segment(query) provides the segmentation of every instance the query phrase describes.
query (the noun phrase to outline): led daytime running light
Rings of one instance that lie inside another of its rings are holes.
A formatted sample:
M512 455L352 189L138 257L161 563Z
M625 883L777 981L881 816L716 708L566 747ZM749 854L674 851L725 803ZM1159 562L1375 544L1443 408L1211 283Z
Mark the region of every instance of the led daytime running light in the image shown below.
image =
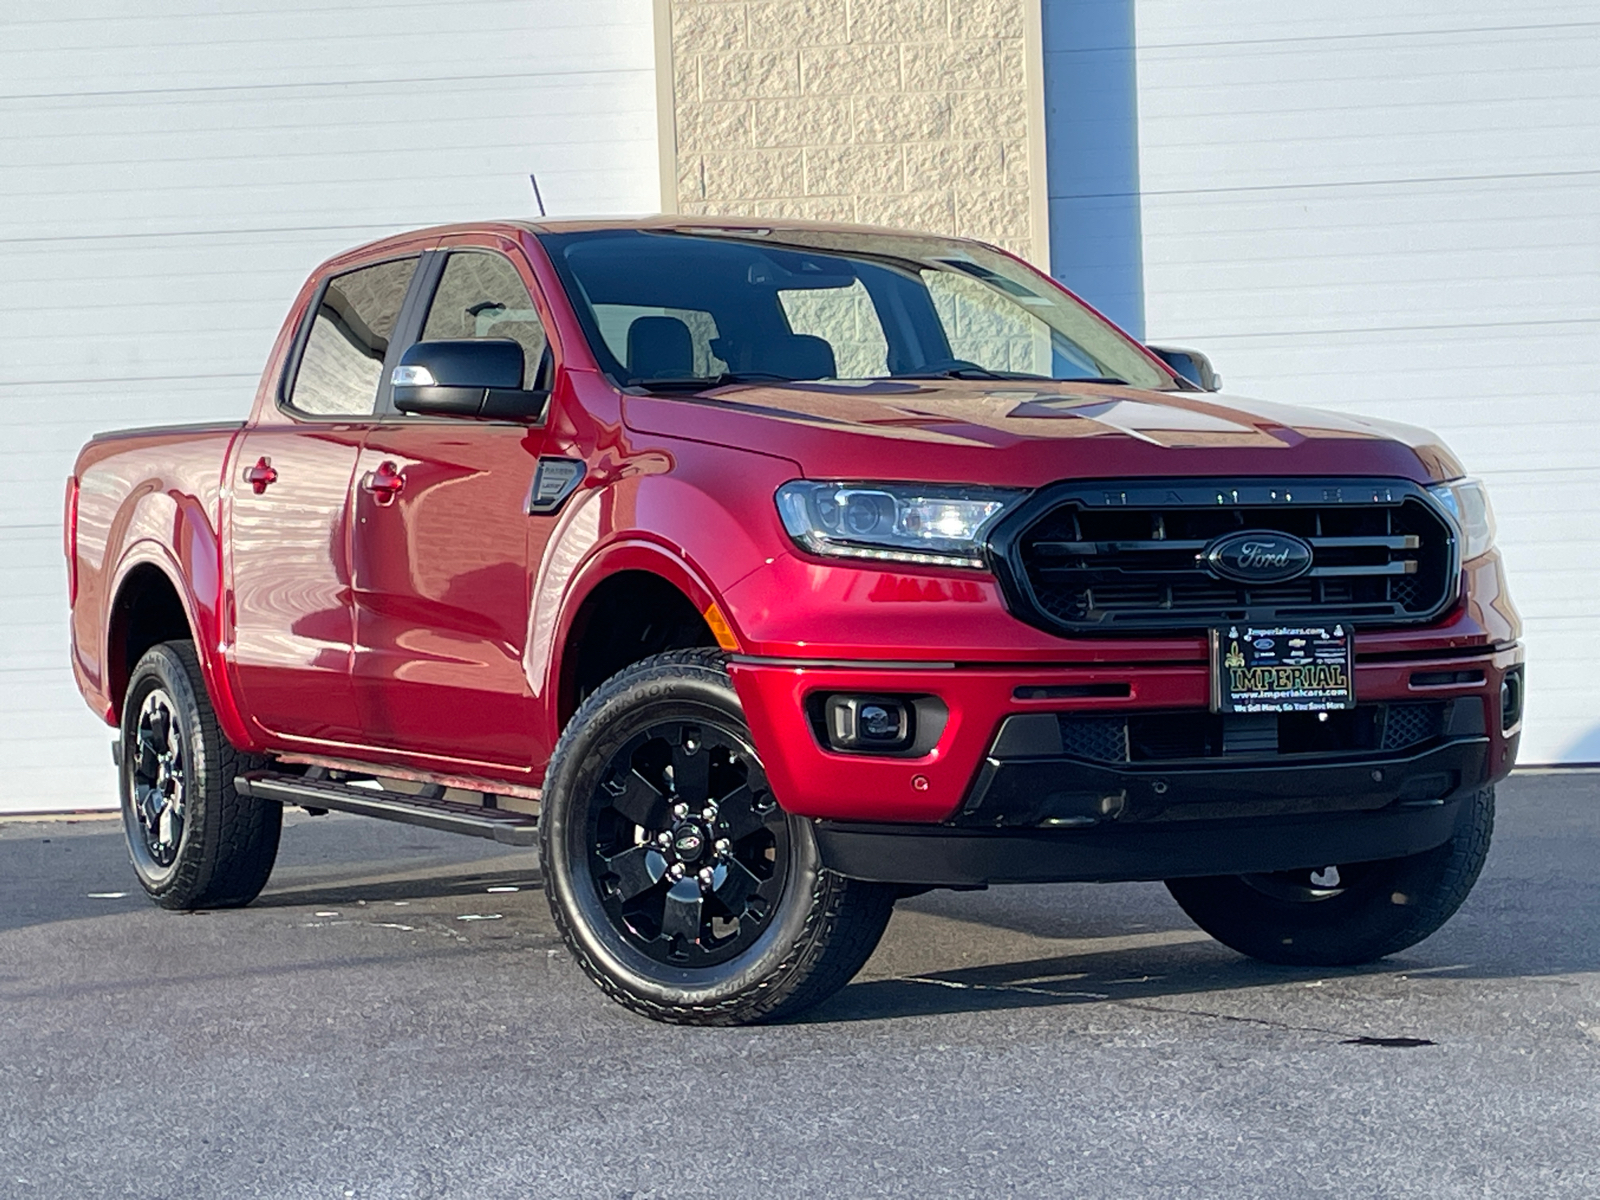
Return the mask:
M1001 516L1026 494L1019 490L964 486L796 481L781 486L775 499L785 528L802 548L823 556L976 569L985 569L985 534Z

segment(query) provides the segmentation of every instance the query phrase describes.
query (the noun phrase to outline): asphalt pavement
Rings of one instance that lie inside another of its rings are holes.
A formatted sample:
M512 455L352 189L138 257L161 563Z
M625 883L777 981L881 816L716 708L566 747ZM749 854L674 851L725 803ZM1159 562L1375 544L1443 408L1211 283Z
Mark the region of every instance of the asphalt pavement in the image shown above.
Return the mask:
M269 890L247 910L174 915L151 907L136 887L116 821L0 821L0 1198L594 1198L944 1196L1109 1197L1600 1197L1600 774L1521 774L1502 787L1497 835L1485 873L1463 911L1435 937L1374 967L1324 972L1267 967L1242 958L1198 933L1159 885L1057 885L927 895L902 902L879 951L856 982L800 1023L708 1031L659 1026L610 1004L574 967L553 931L532 853L355 817L290 815Z

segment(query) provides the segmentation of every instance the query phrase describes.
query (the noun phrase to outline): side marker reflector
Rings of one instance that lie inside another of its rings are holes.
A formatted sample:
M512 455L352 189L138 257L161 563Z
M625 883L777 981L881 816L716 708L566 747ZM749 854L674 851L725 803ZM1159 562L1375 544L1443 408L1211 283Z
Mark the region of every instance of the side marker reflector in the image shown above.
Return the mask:
M704 617L720 648L731 653L741 650L740 644L730 625L714 601L704 612Z

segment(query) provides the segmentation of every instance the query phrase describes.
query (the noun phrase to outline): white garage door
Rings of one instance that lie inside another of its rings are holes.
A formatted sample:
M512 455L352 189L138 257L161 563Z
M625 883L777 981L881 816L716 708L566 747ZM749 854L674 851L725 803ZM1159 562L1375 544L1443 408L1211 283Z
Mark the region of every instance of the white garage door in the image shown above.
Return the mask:
M1491 488L1515 599L1526 620L1531 673L1523 762L1600 762L1600 254L1600 20L1592 0L1507 5L1501 0L1357 0L1337 5L1287 5L1275 0L1138 0L1136 8L1147 317L1151 341L1196 346L1211 353L1230 392L1383 416L1435 429Z
M659 203L651 0L439 0L438 4L345 0L73 0L53 5L6 4L0 22L0 482L0 813L114 805L108 733L76 695L68 662L59 524L62 491L77 446L96 430L153 423L243 419L283 314L306 273L329 253L397 230L454 220L534 214L527 174L535 170L551 215L653 211Z

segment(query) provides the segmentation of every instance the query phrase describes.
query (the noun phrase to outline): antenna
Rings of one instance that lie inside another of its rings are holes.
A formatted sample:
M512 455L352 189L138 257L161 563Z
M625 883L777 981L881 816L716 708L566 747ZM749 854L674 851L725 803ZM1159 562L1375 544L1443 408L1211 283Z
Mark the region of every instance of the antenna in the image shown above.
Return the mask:
M546 211L535 173L530 173L529 178L538 207L540 217L546 216Z

